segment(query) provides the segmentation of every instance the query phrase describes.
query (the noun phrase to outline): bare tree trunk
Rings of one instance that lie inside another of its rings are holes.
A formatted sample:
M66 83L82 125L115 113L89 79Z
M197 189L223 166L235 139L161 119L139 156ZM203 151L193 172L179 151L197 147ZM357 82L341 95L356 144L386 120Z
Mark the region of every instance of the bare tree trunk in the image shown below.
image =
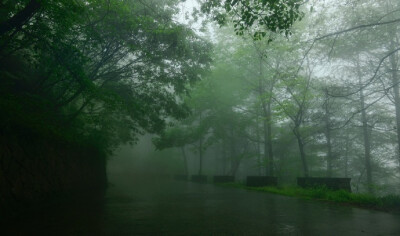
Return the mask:
M201 175L202 173L202 167L203 151L203 146L202 148L203 142L202 137L200 137L199 142L199 173L197 174Z
M236 161L237 157L236 148L236 143L234 130L232 124L230 127L230 175L234 175L236 170L235 169Z
M357 62L357 66L359 81L360 90L359 94L361 111L361 118L363 134L364 144L365 165L367 178L367 188L369 193L373 193L372 185L373 183L372 178L371 157L370 135L369 134L367 117L365 105L365 100L364 93L361 80L361 74L360 67L358 61Z
M182 145L181 149L183 157L184 167L185 175L188 175L189 174L188 170L187 157L185 151L185 147L183 146Z
M271 109L271 100L269 100L267 104L266 120L267 124L267 144L268 148L269 166L269 174L270 176L274 176L274 158L272 146L272 128Z
M199 170L198 174L200 175L202 174L202 170L203 148L203 139L202 134L200 134L199 143ZM200 111L199 119L199 123L201 126L202 120L202 115Z
M272 139L271 108L271 100L267 101L266 103L263 99L262 102L263 115L264 119L263 121L264 141L264 158L267 164L266 167L266 175L269 176L274 176L274 159L272 145Z
M327 177L332 177L332 158L333 160L332 154L331 137L330 133L330 129L329 124L326 128L327 147Z
M239 159L235 160L233 163L232 161L232 166L231 175L234 176L235 176L237 171L239 168L241 160Z
M371 160L370 141L369 131L368 128L367 119L364 100L363 92L361 89L360 93L360 97L362 113L362 122L363 132L365 152L365 162L367 178L368 190L371 194L372 192L372 179Z
M325 110L325 133L327 141L327 177L332 177L332 158L333 160L332 154L331 135L330 119L329 108L329 104L328 91L326 91Z
M344 174L347 179L348 175L348 161L349 145L349 134L347 130L346 131L346 136L345 143L346 141L345 148L345 166L344 170L345 172Z
M389 60L391 65L391 73L393 90L394 98L394 102L396 118L396 125L397 147L396 155L399 162L399 169L400 167L400 101L399 88L398 65L398 58L396 57L397 53L393 54L393 53L389 56ZM397 25L395 24L393 25L387 25L386 28L390 38L389 53L394 52L396 47L399 43L399 39L397 37ZM390 20L394 20L394 17L390 14L392 11L392 1L388 1L386 4L386 12Z
M397 141L397 149L398 147L397 153L400 164L400 102L399 85L399 81L397 69L398 69L398 60L397 62L396 57L393 53L390 57L391 69L394 98L395 111L396 115L396 121ZM392 37L391 44L391 50L394 50L394 47L395 43Z
M271 120L271 106L270 102L266 103L265 101L262 102L263 108L264 118L265 118L263 122L264 140L264 158L267 164L266 167L266 175L269 176L273 176L274 174L274 160L272 146L272 136L271 127L272 129Z
M225 175L226 173L226 165L227 161L226 148L226 144L224 139L222 142L222 149L223 161L222 159L223 163L222 170L222 175Z
M259 128L258 129L259 121L259 109L257 109L256 125L257 125L256 129L257 143L257 165L259 173L259 177L260 176L262 175L261 160L261 146L260 142L261 138Z
M297 126L296 125L293 129L293 132L297 140L300 153L300 155L302 163L304 177L309 177L309 173L307 161L305 152L304 147L304 143L301 135L299 131L299 127Z
M265 169L265 173L267 177L269 174L269 165L271 165L271 163L269 161L268 154L267 149L268 151L268 133L267 120L265 119L263 119L263 124L264 142L264 159L266 164Z
M264 119L263 123L264 139L264 158L267 164L265 169L267 177L268 176L274 176L274 159L272 145L272 126L271 121L272 123L271 114L271 98L269 98L267 103L263 98L264 88L262 82L262 75L263 77L262 68L262 59L260 56L260 65L259 72L260 76L259 81L259 94L261 99L262 105L263 115ZM273 85L270 85L270 88L268 92L271 94L272 92Z

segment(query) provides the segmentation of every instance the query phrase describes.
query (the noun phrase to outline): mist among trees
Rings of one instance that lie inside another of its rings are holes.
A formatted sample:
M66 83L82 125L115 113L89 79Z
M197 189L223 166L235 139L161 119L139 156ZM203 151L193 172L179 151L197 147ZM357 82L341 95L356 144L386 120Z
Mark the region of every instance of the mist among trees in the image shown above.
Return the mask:
M351 177L353 191L378 194L398 193L400 177L399 135L400 107L398 84L398 40L399 4L395 1L386 1L378 3L374 1L311 1L301 5L295 22L289 31L280 29L278 25L266 31L248 15L251 24L240 26L245 20L237 19L239 10L227 8L235 13L234 17L221 18L220 25L208 27L209 41L213 43L212 62L209 74L193 86L191 94L184 99L192 111L189 117L181 121L176 121L172 127L167 128L159 138L154 138L157 148L181 148L182 172L228 175L259 175L276 176L285 184L295 184L295 177ZM188 151L192 162L196 161L199 165L188 167Z
M278 187L296 186L297 177L317 177L351 179L351 191L376 199L391 196L398 201L400 190L400 2L395 0L315 0L309 1L289 0L10 0L0 1L0 216L7 215L52 197L80 195L84 192L104 194L108 184L107 163L110 175L120 172L129 173L131 177L157 175L165 177L174 175L191 176L230 176L238 182L244 182L247 176L266 176L278 181Z

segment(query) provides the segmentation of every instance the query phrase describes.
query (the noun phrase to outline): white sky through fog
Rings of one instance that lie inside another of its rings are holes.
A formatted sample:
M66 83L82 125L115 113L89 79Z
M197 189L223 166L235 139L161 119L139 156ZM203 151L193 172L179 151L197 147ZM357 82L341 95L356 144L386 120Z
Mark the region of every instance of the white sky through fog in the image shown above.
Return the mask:
M193 19L192 15L194 7L199 9L200 7L196 0L185 0L178 4L180 10L179 14L176 16L176 20L181 23L188 25L194 24L193 23ZM199 23L195 23L199 26L197 27L201 27Z
M210 23L208 23L207 22L206 31L202 30L202 20L200 17L197 22L194 21L192 15L194 8L196 8L200 11L200 5L197 0L182 0L180 4L179 5L180 12L175 16L175 20L181 23L186 25L193 30L200 36L209 38L209 40L213 40L213 35L214 30Z

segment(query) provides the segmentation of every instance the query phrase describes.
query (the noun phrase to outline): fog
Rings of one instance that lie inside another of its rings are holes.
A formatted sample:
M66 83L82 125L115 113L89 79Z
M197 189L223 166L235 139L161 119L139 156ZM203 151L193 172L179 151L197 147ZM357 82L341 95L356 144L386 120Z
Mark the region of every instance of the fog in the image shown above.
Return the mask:
M261 37L257 36L258 28L237 29L233 22L221 26L203 17L194 20L192 14L199 10L199 4L188 0L179 5L180 10L176 15L177 20L199 31L199 25L205 25L199 33L212 42L210 71L202 77L202 81L190 86L191 92L182 98L190 110L189 116L183 119L168 118L169 127L159 134L142 136L136 145L119 147L109 162L109 175L119 172L146 175L152 174L173 176L177 174L194 175L204 175L211 179L213 175L233 175L237 181L245 183L247 176L277 176L281 186L295 186L297 177L322 177L351 178L351 187L354 192L374 194L380 196L399 193L400 165L397 123L400 119L396 112L400 110L397 81L398 59L396 44L397 11L389 11L399 7L393 0L377 6L373 1L351 1L344 3L328 1L311 1L300 8L304 14L301 20L294 23L288 36L268 32Z
M118 181L146 180L148 178L153 178L157 179L168 178L172 179L175 174L184 174L184 165L182 151L179 149L168 149L161 151L157 150L151 139L156 136L148 134L140 137L139 141L134 145L127 145L119 147L107 163L107 171L109 182L113 185L118 183ZM210 148L204 153L205 157L203 161L204 171L203 173L207 175L224 175L226 168L224 165L224 161L220 156L220 150L214 148ZM244 160L236 174L237 180L243 182L247 175L257 175L263 171L261 166L255 160L249 159ZM188 169L189 173L194 175L198 173L199 165L198 155L193 148L188 148L186 152Z
M0 2L0 217L6 219L4 228L0 227L0 234L89 235L319 235L399 234L400 188L400 2L396 0L224 0L84 0L19 0Z

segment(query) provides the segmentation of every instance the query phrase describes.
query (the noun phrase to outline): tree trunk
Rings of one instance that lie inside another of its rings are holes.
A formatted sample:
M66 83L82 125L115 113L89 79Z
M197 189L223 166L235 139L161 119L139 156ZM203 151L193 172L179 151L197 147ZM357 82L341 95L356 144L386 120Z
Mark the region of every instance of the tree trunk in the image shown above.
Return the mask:
M17 13L9 19L5 21L0 24L0 36L2 36L8 32L15 29L19 29L30 20L33 15L39 10L41 6L39 2L36 0L31 0L25 7L24 9Z
M331 143L330 128L327 126L326 132L327 144L327 177L332 177L332 148Z
M400 102L399 85L399 81L397 69L398 69L398 60L397 62L396 57L393 53L390 58L391 68L392 66L391 71L394 97L394 101L396 118L396 122L397 140L397 154L400 165ZM394 47L395 43L392 37L391 44L391 50L394 50L395 46Z
M300 153L300 155L302 163L304 177L309 177L309 173L307 161L305 152L304 147L304 143L302 139L301 135L299 131L299 127L297 126L296 125L294 129L293 127L293 132L297 140Z
M187 158L185 151L185 147L183 146L182 145L181 149L183 157L184 165L185 176L186 175L190 174L189 173L188 171Z
M199 171L198 175L202 175L202 170L203 154L203 138L202 134L200 134L199 143ZM202 113L200 110L199 117L199 125L203 124L202 123Z
M240 159L238 160L234 160L236 161L232 162L232 166L231 175L234 176L235 176L238 169L240 165L241 160Z
M269 102L267 104L267 111L266 115L267 127L267 143L268 149L269 163L269 174L270 176L274 176L274 159L272 145L272 130L271 107L271 100L269 100Z
M361 118L363 134L364 144L365 164L367 179L367 188L369 193L373 193L372 185L373 183L372 179L371 158L371 154L370 137L368 128L367 113L366 115L365 101L364 92L362 87L360 67L357 60L357 66L359 81L360 90L359 94L361 111Z
M269 174L269 165L271 165L271 163L269 163L268 152L267 153L268 147L268 133L267 121L266 119L263 119L263 124L264 142L264 159L266 164L265 169L265 173L267 177ZM265 116L263 117L265 118Z
M260 143L261 139L259 127L259 112L257 108L257 110L256 126L257 143L257 165L259 173L259 177L260 176L262 175L262 171L261 164L262 163L261 158L261 145Z
M202 137L200 137L199 142L199 173L197 174L202 175L202 167L203 151L203 146L202 148L203 142Z
M226 145L225 140L222 140L222 146L221 144L222 150L222 158L223 156L222 163L223 161L222 165L223 163L222 168L222 175L225 175L226 171L227 158L226 151Z
M260 56L260 65L259 72L260 76L259 81L259 95L261 99L262 104L263 116L264 120L263 124L264 138L264 158L266 162L266 167L265 171L267 176L274 176L274 159L272 145L272 126L271 121L272 123L271 114L271 97L268 98L268 102L267 103L263 97L264 89L262 81L262 75L263 77L262 68L262 59ZM269 94L272 94L273 85L270 85L269 91Z
M347 179L348 175L348 161L349 145L350 142L349 138L349 134L347 130L346 131L346 136L345 143L346 141L345 148L345 166L344 170L345 172L344 174Z
M257 159L258 175L260 176L262 175L261 160L261 142L260 144L261 138L260 133L260 129L258 129L258 116L257 118L257 126L256 130L257 136Z
M266 167L266 175L269 176L273 176L274 174L274 160L272 146L272 133L271 128L272 130L271 117L271 105L270 100L268 103L264 101L262 101L263 112L264 122L263 120L264 141L264 157L267 164Z
M246 142L240 141L240 145L245 145L241 148L243 148L243 150L240 150L234 149L235 153L237 153L237 155L235 157L233 162L232 163L232 169L231 174L232 176L236 176L237 171L239 168L244 154L247 153L248 153L248 143ZM235 148L236 147L236 141L232 144L235 144Z
M332 177L332 154L331 135L330 119L329 108L329 103L328 94L326 90L325 117L325 133L327 141L327 178Z
M230 126L230 170L229 174L232 175L234 175L236 162L237 156L236 147L236 143L234 129L232 123Z

